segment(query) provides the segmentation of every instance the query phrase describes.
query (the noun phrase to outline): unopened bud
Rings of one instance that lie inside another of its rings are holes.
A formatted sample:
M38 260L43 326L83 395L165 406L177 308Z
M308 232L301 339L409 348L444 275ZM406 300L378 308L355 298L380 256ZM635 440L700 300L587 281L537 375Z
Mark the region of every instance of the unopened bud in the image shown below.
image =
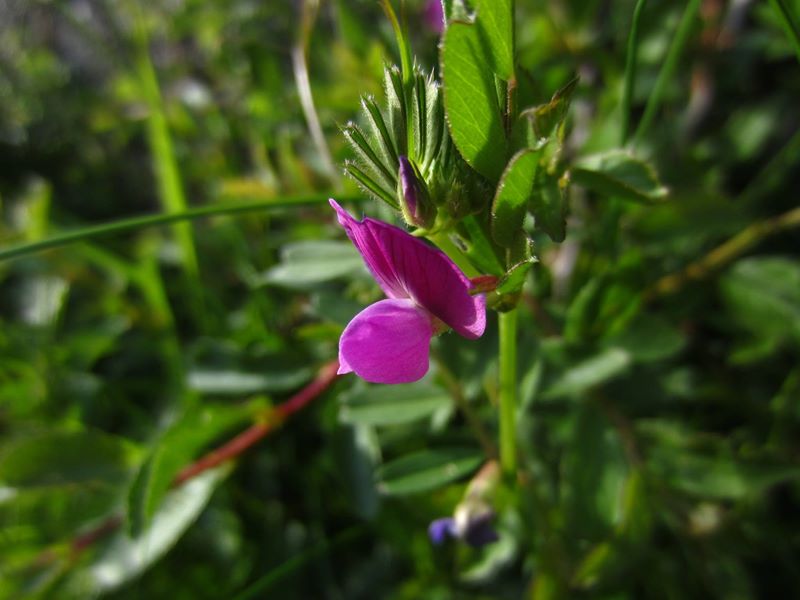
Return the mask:
M436 210L431 202L425 185L415 168L405 155L399 156L398 187L397 192L404 219L410 225L424 229L430 228L434 223L436 216Z

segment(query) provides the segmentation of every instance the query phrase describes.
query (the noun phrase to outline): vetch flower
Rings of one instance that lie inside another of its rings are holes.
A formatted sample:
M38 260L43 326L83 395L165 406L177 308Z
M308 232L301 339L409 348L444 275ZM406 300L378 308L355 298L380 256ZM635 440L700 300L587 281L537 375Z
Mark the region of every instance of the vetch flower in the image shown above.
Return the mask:
M421 379L428 370L430 343L432 336L451 328L466 338L475 339L483 334L485 327L485 300L482 295L470 296L471 282L447 255L397 227L369 218L358 221L347 212L332 198L329 203L336 210L339 222L364 259L369 270L388 298L372 304L354 317L344 330L339 343L339 374L353 372L368 382L392 384L412 382Z
M480 547L499 540L499 536L493 525L495 513L491 505L491 498L495 491L500 479L499 465L493 460L486 463L470 482L461 501L456 507L452 517L439 518L430 523L428 530L429 537L434 544L439 545L449 538L462 541L474 547Z
M455 517L447 517L434 520L430 525L428 531L431 541L437 545L442 544L448 537L463 541L472 547L480 547L496 541L499 537L492 524L495 515L493 511L487 510L470 514L465 511L456 511Z

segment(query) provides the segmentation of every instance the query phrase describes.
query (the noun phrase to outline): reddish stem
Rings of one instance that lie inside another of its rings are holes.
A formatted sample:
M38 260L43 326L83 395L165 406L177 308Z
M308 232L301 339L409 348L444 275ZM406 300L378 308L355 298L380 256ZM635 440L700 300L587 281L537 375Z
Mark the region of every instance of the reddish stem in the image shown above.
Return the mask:
M262 439L278 426L287 418L302 408L327 388L337 376L338 362L333 361L322 368L316 378L308 385L282 404L269 411L264 422L256 423L221 446L213 450L179 472L173 481L173 486L178 486L201 473L238 456Z

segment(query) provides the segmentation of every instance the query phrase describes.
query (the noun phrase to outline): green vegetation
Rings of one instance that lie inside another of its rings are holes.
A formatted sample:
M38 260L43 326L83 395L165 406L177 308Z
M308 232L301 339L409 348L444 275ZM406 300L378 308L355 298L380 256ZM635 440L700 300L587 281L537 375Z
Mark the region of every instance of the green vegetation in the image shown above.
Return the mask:
M312 0L141 2L137 0L9 0L0 4L0 598L535 598L785 598L800 587L800 117L800 2L444 0L450 23L440 36L427 1ZM386 387L335 374L338 338L349 320L382 295L326 202L333 196L349 210L403 226L398 166L407 156L425 212L415 233L433 241L488 291L487 331L478 341L447 332L432 341L430 373L420 382ZM477 549L455 540L432 545L428 524L463 507L483 511L490 506L499 540ZM485 465L495 459L503 474L489 486Z

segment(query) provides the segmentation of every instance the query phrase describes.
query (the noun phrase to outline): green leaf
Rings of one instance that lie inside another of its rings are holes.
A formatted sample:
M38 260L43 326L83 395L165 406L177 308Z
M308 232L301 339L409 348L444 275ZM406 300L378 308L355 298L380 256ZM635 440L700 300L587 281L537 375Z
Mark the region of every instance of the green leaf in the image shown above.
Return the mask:
M581 537L599 541L607 536L621 517L628 469L623 446L616 432L602 411L593 402L581 403L572 435L572 442L567 449L563 468L565 504L569 513L569 527Z
M547 104L536 106L522 111L520 116L529 119L536 140L549 138L555 129L561 125L566 118L572 96L577 86L579 78L575 77L555 93Z
M231 406L222 405L218 406L206 405L199 409L188 413L164 433L141 468L130 490L128 498L128 527L133 536L139 535L150 523L168 491L177 473L194 459L199 452L223 433L246 420L253 412L251 405Z
M365 425L394 425L407 423L430 417L438 411L449 406L452 402L446 391L438 387L425 383L413 383L389 386L381 385L372 385L356 388L352 392L341 397L340 419L344 422Z
M800 465L778 462L771 458L743 458L736 455L728 441L708 434L698 434L676 423L652 420L639 423L636 430L648 444L647 465L651 476L655 475L673 488L698 497L725 500L736 500L764 493L767 488L783 481L800 479Z
M320 283L364 272L363 259L351 243L326 240L292 242L282 248L280 263L270 269L260 278L259 282L294 289L306 289Z
M68 488L80 486L110 485L124 481L131 473L140 456L139 448L127 440L95 431L77 432L51 432L13 441L3 446L0 452L0 481L6 486L19 489L46 488Z
M466 253L469 259L478 269L484 273L502 276L505 272L505 268L496 255L489 237L488 226L484 227L482 223L478 221L475 215L470 215L462 219L461 224L466 232L469 240L468 247Z
M632 320L628 325L625 330L605 340L608 346L620 348L628 352L634 362L644 363L660 361L675 355L684 347L685 341L684 335L675 327L670 324L663 318L652 315L642 314Z
M579 161L571 171L571 180L602 195L641 202L652 202L662 200L667 196L668 190L660 184L657 174L651 165L622 150L616 150L605 153L591 156Z
M214 491L230 471L230 465L205 472L168 494L148 528L138 536L130 537L121 529L112 537L92 563L74 574L66 584L72 598L98 595L115 589L138 576L168 552L198 517L210 499Z
M87 522L107 514L118 505L141 457L141 449L125 439L94 431L80 432L49 432L7 442L0 451L0 538L9 541L10 531L16 530L31 542L48 544L72 534Z
M388 495L404 495L437 489L472 472L483 462L484 458L481 453L471 449L461 448L451 448L449 449L425 450L395 460L383 466L377 473L379 491Z
M492 234L495 241L505 247L510 247L518 236L523 234L523 225L526 209L533 196L534 185L542 154L541 150L521 150L509 162L502 175L492 205Z
M544 394L547 398L575 395L585 392L594 387L617 376L628 368L631 362L631 357L629 353L619 348L609 348L594 356L581 362L564 372L561 376Z
M496 288L497 294L513 294L522 290L528 273L536 260L532 258L514 265L506 273L499 281Z
M479 30L483 39L487 41L493 71L501 78L507 81L514 78L514 42L512 4L511 0L475 0L476 14L475 23Z
M506 162L506 141L502 116L495 89L494 77L489 60L484 51L476 26L461 22L452 22L444 34L441 56L444 87L444 103L452 139L466 162L477 171L492 181L497 181L502 173Z
M528 206L529 212L534 216L536 227L544 232L555 242L562 242L566 235L566 181L560 179L555 175L548 173L546 169L540 167L536 172L533 191Z
M800 262L782 257L767 256L750 258L738 261L723 277L720 284L723 298L735 322L761 339L787 340L792 339L800 345Z
M310 379L313 374L313 369L306 367L292 369L271 367L269 371L264 371L257 373L209 368L199 366L189 371L187 375L187 387L202 394L227 395L234 395L239 396L261 392L282 392L296 389Z

